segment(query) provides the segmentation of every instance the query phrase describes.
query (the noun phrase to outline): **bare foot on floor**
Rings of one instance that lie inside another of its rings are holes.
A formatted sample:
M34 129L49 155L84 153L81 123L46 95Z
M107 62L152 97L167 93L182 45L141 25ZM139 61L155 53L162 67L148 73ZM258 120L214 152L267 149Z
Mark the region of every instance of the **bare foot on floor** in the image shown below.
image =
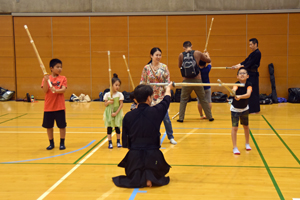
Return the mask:
M206 116L202 116L202 117L199 118L201 119L206 119Z
M147 187L152 187L152 182L149 180L147 180Z

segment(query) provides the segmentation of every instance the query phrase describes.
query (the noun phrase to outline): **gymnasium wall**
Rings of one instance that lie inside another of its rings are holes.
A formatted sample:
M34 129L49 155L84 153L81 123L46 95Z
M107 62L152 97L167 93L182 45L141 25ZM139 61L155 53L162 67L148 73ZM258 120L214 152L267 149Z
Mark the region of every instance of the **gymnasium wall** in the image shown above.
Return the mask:
M64 98L68 99L73 92L78 95L82 93L91 95L92 99L98 98L99 93L109 87L107 50L111 51L111 61L112 73L117 73L122 82L121 91L131 91L132 89L124 61L122 55L126 56L135 85L139 83L141 73L144 66L150 59L150 51L152 47L160 47L162 51L162 62L168 65L171 75L171 80L180 83L182 79L177 65L179 52L182 52L182 43L187 40L191 40L194 49L203 51L211 20L214 16L214 21L208 45L208 51L212 57L212 66L231 66L244 60L252 52L248 46L248 40L255 36L259 41L259 48L262 53L261 65L259 69L260 75L260 93L271 93L271 86L269 78L268 64L273 63L275 67L275 76L278 96L287 98L289 87L300 87L300 71L298 67L300 50L300 13L284 14L247 14L225 15L143 16L107 16L55 17L18 17L4 16L0 17L0 38L4 45L0 46L0 59L7 67L1 66L0 80L0 86L17 91L17 98L23 98L27 92L34 95L37 99L43 99L44 95L40 87L43 76L37 59L23 25L28 26L41 57L48 71L50 58L60 58L63 62L63 73L68 79L68 88ZM220 79L224 82L236 82L236 70L212 70L210 74L211 83ZM212 91L228 92L222 87L213 87Z

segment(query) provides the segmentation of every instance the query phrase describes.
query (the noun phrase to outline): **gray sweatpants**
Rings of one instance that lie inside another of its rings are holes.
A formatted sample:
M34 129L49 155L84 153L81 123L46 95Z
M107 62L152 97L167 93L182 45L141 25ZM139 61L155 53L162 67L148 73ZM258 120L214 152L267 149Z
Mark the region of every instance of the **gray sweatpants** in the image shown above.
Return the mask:
M207 118L211 120L212 116L211 110L209 106L209 104L205 97L205 92L203 86L183 86L181 92L180 106L179 115L179 120L184 120L186 106L188 102L190 95L192 92L194 90L201 104ZM202 80L200 79L189 79L187 80L183 80L183 82L188 83L202 83Z

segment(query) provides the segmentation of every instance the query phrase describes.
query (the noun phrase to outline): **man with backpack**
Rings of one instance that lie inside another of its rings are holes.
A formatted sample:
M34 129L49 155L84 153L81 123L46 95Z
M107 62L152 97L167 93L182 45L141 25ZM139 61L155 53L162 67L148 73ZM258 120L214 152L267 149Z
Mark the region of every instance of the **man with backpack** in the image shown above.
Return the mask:
M211 63L211 59L207 57L207 53L202 53L196 50L196 51L192 50L192 45L190 41L184 41L183 46L184 52L180 53L178 65L181 71L184 83L202 83L200 71L198 64L201 60L207 63ZM201 104L206 116L209 121L213 121L211 110L209 104L205 98L205 94L203 86L183 86L182 88L181 95L179 115L177 122L183 122L187 103L192 92L194 90Z

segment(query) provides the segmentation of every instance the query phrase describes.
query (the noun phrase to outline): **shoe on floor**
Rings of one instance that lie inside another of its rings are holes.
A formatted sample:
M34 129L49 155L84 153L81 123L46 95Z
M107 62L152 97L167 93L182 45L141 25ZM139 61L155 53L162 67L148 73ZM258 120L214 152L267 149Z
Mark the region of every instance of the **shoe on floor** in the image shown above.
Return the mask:
M173 139L174 138L170 139L170 143L174 145L176 145L178 143Z
M64 145L60 145L59 149L62 150L66 149L65 145L63 144Z
M52 150L54 147L54 145L50 145L45 149L50 150Z
M251 148L249 144L246 144L246 150L249 151L251 150Z
M113 149L113 146L111 142L108 146L109 149Z
M179 119L176 121L182 123L184 121Z
M233 153L236 155L240 155L240 152L236 146L234 149L233 147Z
M209 119L209 121L214 121L214 118L210 118L212 119Z
M120 148L123 146L119 143L117 143L117 147Z

